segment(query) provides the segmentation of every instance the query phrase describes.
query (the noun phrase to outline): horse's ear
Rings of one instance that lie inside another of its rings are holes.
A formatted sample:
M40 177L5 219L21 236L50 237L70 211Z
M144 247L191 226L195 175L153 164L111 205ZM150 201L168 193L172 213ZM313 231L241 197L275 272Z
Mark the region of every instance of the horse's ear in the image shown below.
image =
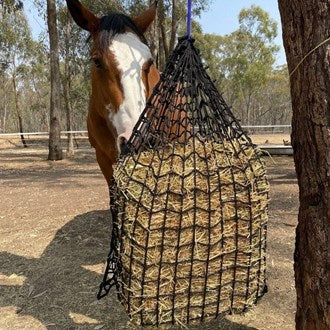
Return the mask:
M100 19L97 17L80 3L78 0L66 0L69 11L74 20L79 26L85 30L89 31L90 33L94 33L98 30L100 22Z
M157 4L158 0L153 3L153 4L150 8L138 16L134 18L133 19L136 24L144 34L145 30L146 31L155 18L156 17L157 9Z

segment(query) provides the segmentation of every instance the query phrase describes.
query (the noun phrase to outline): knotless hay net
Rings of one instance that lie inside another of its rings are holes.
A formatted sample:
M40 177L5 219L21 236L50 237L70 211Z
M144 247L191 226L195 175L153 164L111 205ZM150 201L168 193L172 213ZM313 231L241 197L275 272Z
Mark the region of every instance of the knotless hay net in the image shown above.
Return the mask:
M243 131L207 74L192 40L183 37L179 42L135 129L127 146L126 154L121 159L115 169L112 196L113 233L111 247L103 282L100 288L99 297L106 295L112 286L116 286L119 299L125 307L132 321L137 325L184 324L201 321L235 311L241 312L255 303L266 290L265 273L265 258L268 194L269 188L260 154Z

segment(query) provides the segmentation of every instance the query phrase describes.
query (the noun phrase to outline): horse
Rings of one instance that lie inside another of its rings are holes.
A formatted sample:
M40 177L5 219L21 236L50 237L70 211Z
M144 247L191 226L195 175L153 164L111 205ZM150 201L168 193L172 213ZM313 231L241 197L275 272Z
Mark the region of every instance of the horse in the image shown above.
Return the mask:
M157 7L157 1L148 9L135 18L117 13L99 18L77 0L67 0L67 5L72 18L81 28L89 32L92 40L91 56L92 62L92 91L89 106L87 124L89 141L95 149L97 162L109 186L111 186L113 173L113 166L117 160L121 149L131 136L133 129L145 107L147 99L160 79L160 74L154 63L151 52L147 44L144 34L155 18Z

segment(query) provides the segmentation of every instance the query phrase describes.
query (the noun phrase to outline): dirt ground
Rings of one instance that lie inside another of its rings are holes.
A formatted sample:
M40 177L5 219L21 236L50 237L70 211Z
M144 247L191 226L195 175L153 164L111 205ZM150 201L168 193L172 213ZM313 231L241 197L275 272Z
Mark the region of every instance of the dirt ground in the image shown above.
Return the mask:
M46 162L47 150L36 146L25 149L9 144L0 144L0 329L132 329L122 308L116 300L114 293L100 301L96 300L96 292L102 277L103 264L108 252L110 233L110 222L108 210L108 189L96 163L93 151L87 149L77 152L73 158L58 162ZM269 291L252 310L243 315L229 316L222 320L216 320L190 329L294 329L295 297L293 270L294 233L296 224L298 203L298 191L292 157L279 157L267 160L268 173L271 184L271 195L268 237L268 283Z
M253 142L258 145L279 145L290 144L290 134L283 132L271 133L267 132L261 133L257 133L249 134ZM47 136L43 135L26 135L25 138L27 143L30 147L39 148L46 148L48 143ZM20 148L21 144L20 139L16 137L9 136L7 137L0 137L0 150L3 148ZM74 141L75 147L79 149L84 148L89 148L88 138L86 134L76 134ZM65 143L65 134L62 137L64 145Z
M253 142L254 143L258 145L287 145L291 144L291 141L290 134L254 134L250 136Z

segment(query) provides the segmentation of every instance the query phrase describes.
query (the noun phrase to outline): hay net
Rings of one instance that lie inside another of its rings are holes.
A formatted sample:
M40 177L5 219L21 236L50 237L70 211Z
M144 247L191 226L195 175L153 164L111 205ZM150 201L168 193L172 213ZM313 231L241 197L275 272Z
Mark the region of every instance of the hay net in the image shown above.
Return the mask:
M134 323L139 325L184 324L201 321L235 311L243 311L256 302L266 289L265 266L268 184L260 154L242 129L208 75L193 40L181 38L148 102L114 171L114 184L111 191L112 199L111 204L113 227L111 246L103 281L100 287L99 298L105 296L112 286L116 287L118 296Z

